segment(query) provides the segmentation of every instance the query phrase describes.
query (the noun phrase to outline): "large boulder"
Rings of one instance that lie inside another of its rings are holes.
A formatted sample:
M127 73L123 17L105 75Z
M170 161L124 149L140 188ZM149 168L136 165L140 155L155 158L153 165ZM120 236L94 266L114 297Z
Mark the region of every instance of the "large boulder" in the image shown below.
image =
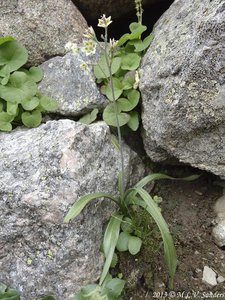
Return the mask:
M142 109L143 133L145 148L149 156L155 161L162 161L171 156L178 158L181 162L185 162L201 169L206 170L225 178L225 145L224 141L225 131L225 39L224 31L225 25L225 0L176 0L160 19L155 26L153 33L154 39L143 60L140 86L143 102Z
M6 36L11 35L26 46L29 52L29 64L38 64L46 60L51 57L58 55L63 55L65 51L64 45L69 41L74 42L77 40L81 40L83 32L87 27L86 21L71 0L61 0L57 1L51 0L0 0L0 9L1 13L0 24L0 35Z
M103 264L103 259L99 251L102 238L103 225L115 207L110 201L96 202L89 205L79 217L68 225L63 224L64 217L75 200L86 193L104 191L113 194L117 194L117 182L120 165L119 150L111 143L111 136L108 126L103 122L87 126L67 119L58 121L50 121L34 129L18 128L10 133L0 133L0 204L1 208L0 229L0 281L12 287L19 289L21 293L21 300L40 299L42 295L51 293L55 295L57 299L71 299L72 295L84 285L97 279L100 274ZM125 146L124 150L126 178L126 185L130 176L137 181L143 174L143 166L135 153Z
M97 59L97 55L86 56L82 51L82 47L74 46L78 48L76 53L70 52L65 55L66 56L53 58L45 62L40 66L44 73L44 77L39 86L40 91L44 94L54 99L58 102L59 106L58 110L56 112L62 115L66 115L77 116L86 113L95 108L102 110L107 104L108 102L105 97L100 92L95 82L95 78L92 70L92 66Z
M86 17L86 18L95 20L99 18L103 14L109 15L115 18L121 17L122 15L135 11L135 1L133 0L107 0L109 1L101 0L72 0L75 4ZM142 0L142 4L144 5L149 4L154 4L158 2L162 2L167 0Z

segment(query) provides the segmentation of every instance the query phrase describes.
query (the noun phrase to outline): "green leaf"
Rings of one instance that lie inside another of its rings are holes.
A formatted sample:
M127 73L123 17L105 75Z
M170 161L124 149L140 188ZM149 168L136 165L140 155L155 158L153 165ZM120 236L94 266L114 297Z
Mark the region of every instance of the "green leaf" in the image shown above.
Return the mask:
M130 119L128 123L127 124L129 128L133 131L136 131L138 129L139 125L139 116L137 112L135 111L133 111L129 113L130 117Z
M41 81L43 77L43 72L41 68L39 67L31 67L27 73L26 73L30 79L31 78L33 81L37 82Z
M128 243L130 236L130 234L126 232L121 232L118 239L116 246L116 248L119 252L123 252L128 250Z
M126 77L122 80L123 90L127 90L132 89L135 82L135 76L133 75L134 76L130 76Z
M42 300L56 300L55 297L51 296L46 296L41 299Z
M125 217L122 222L121 224L121 228L123 232L130 233L134 232L133 231L132 220L130 218L126 217Z
M107 295L111 297L113 298L111 299L118 299L118 298L121 294L123 290L125 285L125 281L118 278L114 278L112 279L106 283L106 284L103 291Z
M58 107L58 103L54 100L49 97L45 96L42 96L40 99L40 104L42 108L46 111L52 112L56 110Z
M4 86L0 85L0 97L7 101L21 103L22 101L23 100L32 98L36 93L37 91L37 86L35 82L29 79L27 75L23 72L14 72L10 77L8 84Z
M121 68L121 69L126 70L136 70L139 66L141 61L141 57L138 54L134 53L130 53L122 57Z
M114 103L112 103L107 105L103 112L103 120L110 126L118 127L117 126L117 117L118 119L119 125L120 127L124 125L129 122L130 116L126 113L121 113L121 108L117 106L117 111L115 111L115 107Z
M91 113L86 114L79 119L79 123L80 122L84 124L88 124L88 125L95 121L97 117L98 111L98 109L94 109Z
M130 236L128 240L128 249L130 253L130 254L135 255L140 251L142 243L142 240L138 237L134 236Z
M26 99L22 100L21 104L24 110L28 110L29 111L33 110L38 106L40 101L38 97L34 97L30 99Z
M132 22L129 26L129 28L132 34L138 34L138 36L143 33L143 32L147 30L147 27L143 25L138 22Z
M9 65L7 65L3 66L0 70L0 77L4 78L1 80L1 84L4 85L6 85L8 83L10 76L10 70L8 66Z
M118 47L123 45L124 44L129 40L130 36L131 35L127 33L123 35L118 41L117 45Z
M173 283L173 281L176 270L177 263L176 252L172 237L169 231L167 224L164 219L158 206L148 193L143 189L141 188L135 188L136 192L138 193L145 203L145 205L143 205L141 201L135 204L139 205L149 212L149 213L152 217L156 223L161 233L161 235L163 239L164 247L165 261L169 271L170 279L170 286L172 289Z
M83 297L84 296L85 298L93 296L96 294L99 294L100 290L101 292L101 287L99 285L95 284L90 284L86 286L81 289L81 293Z
M111 218L109 222L105 231L103 243L103 247L105 258L106 258L101 276L99 281L100 285L102 284L106 277L108 273L113 257L113 256L117 242L119 236L120 230L120 225L122 220L122 216L117 214L116 214L111 217Z
M18 292L16 290L10 289L5 292L3 293L0 293L0 299L3 300L20 300L20 296Z
M147 49L151 43L154 37L152 33L148 36L142 41L139 39L130 41L130 44L134 46L135 48L135 52L141 52Z
M95 76L97 79L108 78L110 77L110 72L109 67L107 63L105 55L103 55L100 59L98 63L94 68L94 72ZM121 58L117 57L116 57L112 59L111 69L111 73L112 75L116 73L119 69L121 64Z
M136 107L139 102L140 96L140 92L136 90L131 90L128 94L128 99L124 98L120 98L117 100L121 109L121 110L126 112L130 111Z
M16 103L7 102L7 113L12 116L16 116L18 107L18 104Z
M0 45L0 65L8 65L10 72L12 72L18 69L23 65L25 64L28 58L28 53L25 47L19 43L15 41L7 41Z
M10 115L6 112L0 112L0 122L9 122L13 121L14 117L15 116Z
M118 99L121 94L122 94L123 90L123 86L119 79L114 77L113 77L112 81L113 87L114 92L115 100ZM112 83L108 82L103 91L102 89L102 92L107 96L109 100L113 101L114 100L113 98L113 94L111 84Z
M11 122L14 117L13 115L13 117L11 116L9 115L5 112L0 112L0 129L1 131L10 132L12 130L12 126L10 122ZM10 117L10 118L10 119L4 116L6 116L6 115ZM12 120L11 118L11 117L12 117Z
M7 37L1 37L0 40L0 45L6 42L11 41L16 41L13 37L9 36L5 36Z
M32 112L23 112L21 116L22 121L25 126L29 128L34 128L40 125L42 120L42 115L40 111L38 110L36 110Z
M76 202L72 206L67 214L64 219L64 223L68 223L71 220L78 216L87 204L91 201L98 198L107 198L117 203L117 201L114 197L109 194L99 192L101 193L94 193L86 195L82 197Z

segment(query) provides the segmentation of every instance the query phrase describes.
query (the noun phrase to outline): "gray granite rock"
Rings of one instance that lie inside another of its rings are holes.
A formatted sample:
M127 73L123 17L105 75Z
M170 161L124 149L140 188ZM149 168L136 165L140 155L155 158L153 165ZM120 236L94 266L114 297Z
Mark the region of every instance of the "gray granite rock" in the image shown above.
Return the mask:
M78 218L69 224L63 224L63 219L66 213L76 199L84 194L92 192L102 191L117 194L117 180L119 168L119 156L118 149L112 144L110 132L108 126L102 122L87 126L67 119L58 121L50 121L34 129L18 128L10 133L0 133L0 204L1 208L0 229L0 281L12 287L19 289L21 293L21 300L40 299L42 295L50 293L55 294L57 299L69 300L82 286L97 279L102 269L103 259L99 251L102 238L103 226L111 212L115 210L115 206L109 201L91 203ZM126 183L130 177L137 181L143 174L143 166L136 154L125 145L125 168L127 176Z
M83 32L87 27L87 23L81 14L72 2L71 0L61 0L57 1L51 0L0 0L0 10L1 14L0 23L0 36L11 35L26 46L29 52L29 63L33 65L41 63L51 57L58 55L63 55L65 51L64 45L69 41L75 42L77 40L81 40Z
M225 66L225 0L175 0L171 6L157 22L153 31L155 37L143 60L141 81L140 85L143 101L143 112L142 116L144 144L148 155L155 161L162 161L169 157L176 157L182 162L187 163L225 178Z
M98 108L101 110L107 105L108 101L100 92L95 82L95 78L92 69L93 64L97 60L95 55L87 56L80 50L76 53L69 52L64 57L56 57L49 60L40 65L44 73L44 77L39 86L40 91L56 100L59 104L58 113L64 115L75 116L83 114L88 112L94 108Z

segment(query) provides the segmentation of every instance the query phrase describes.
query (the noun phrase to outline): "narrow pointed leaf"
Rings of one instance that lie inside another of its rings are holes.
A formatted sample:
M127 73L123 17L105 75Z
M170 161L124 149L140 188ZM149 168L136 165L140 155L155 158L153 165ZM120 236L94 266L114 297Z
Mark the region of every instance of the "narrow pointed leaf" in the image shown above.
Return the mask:
M108 224L104 235L103 246L104 253L105 257L105 261L102 273L100 279L100 285L102 284L105 279L107 275L112 262L113 256L118 239L120 231L120 227L122 220L123 216L116 214L111 217L111 218Z
M143 189L141 188L136 188L137 193L140 195L141 199L145 202L146 206L144 206L141 202L136 204L141 206L148 211L156 223L161 233L162 239L163 239L164 247L165 261L168 268L171 281L172 283L176 270L177 262L175 246L174 245L173 240L166 222L164 219L158 206L148 193Z
M115 202L117 202L118 201L109 194L105 193L91 193L93 194L89 194L82 197L77 201L72 206L67 214L64 219L64 223L68 223L71 220L78 216L87 204L91 201L98 198L106 198L110 199Z

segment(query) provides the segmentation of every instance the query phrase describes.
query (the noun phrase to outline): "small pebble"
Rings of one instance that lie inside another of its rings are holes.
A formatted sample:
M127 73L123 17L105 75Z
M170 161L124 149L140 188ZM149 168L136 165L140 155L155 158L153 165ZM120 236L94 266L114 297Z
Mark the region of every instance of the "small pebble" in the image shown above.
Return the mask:
M225 278L223 276L219 275L217 279L217 283L221 283L225 282Z
M216 274L212 269L207 266L204 266L202 281L204 283L212 287L217 285Z

